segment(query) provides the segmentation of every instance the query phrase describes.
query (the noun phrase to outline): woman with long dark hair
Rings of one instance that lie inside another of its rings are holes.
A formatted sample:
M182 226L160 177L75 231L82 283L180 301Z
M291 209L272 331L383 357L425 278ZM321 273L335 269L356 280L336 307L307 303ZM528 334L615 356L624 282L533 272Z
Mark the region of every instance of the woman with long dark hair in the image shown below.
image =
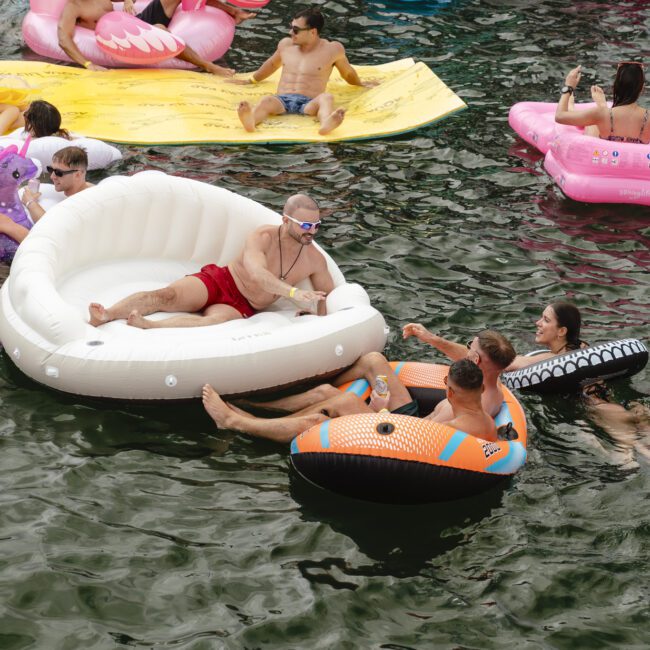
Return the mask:
M36 100L24 107L0 104L0 136L8 130L23 127L25 137L29 136L36 138L50 136L56 136L71 140L69 132L61 127L62 117L60 111L52 104L43 100Z
M25 133L35 138L50 136L56 136L70 139L70 135L66 129L61 128L61 123L62 119L61 114L57 108L48 102L41 100L37 100L30 103L23 115Z
M585 127L585 134L610 141L643 144L650 142L650 115L648 110L639 105L638 100L644 88L645 81L644 66L639 62L622 62L618 64L613 86L613 100L611 109L607 104L605 95L601 87L596 85L591 87L591 95L596 105L579 111L574 108L574 94L581 77L581 66L577 66L567 74L557 107L555 120L561 124Z
M535 342L549 348L549 352L544 352L531 356L518 355L506 371L516 370L549 358L580 348L583 344L580 338L581 318L579 309L571 303L563 301L557 301L548 305L544 310L541 316L535 323L536 327Z
M640 402L630 403L627 409L620 404L611 401L608 388L602 380L598 380L581 388L581 397L593 420L604 429L622 446L636 449L638 453L650 459L650 410ZM546 307L536 325L535 342L546 346L550 351L530 356L517 356L506 371L516 370L588 345L580 339L581 317L579 309L571 303L557 300Z

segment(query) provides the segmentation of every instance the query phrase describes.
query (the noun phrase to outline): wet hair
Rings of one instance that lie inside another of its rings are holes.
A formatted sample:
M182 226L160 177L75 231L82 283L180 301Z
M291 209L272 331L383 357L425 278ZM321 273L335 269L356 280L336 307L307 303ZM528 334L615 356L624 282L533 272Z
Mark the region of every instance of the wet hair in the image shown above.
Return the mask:
M67 130L61 128L61 115L58 109L48 102L41 100L37 100L31 103L24 114L25 127L25 131L29 133L35 138L55 135L67 139L71 139Z
M318 7L310 7L300 11L294 15L293 19L304 18L306 24L309 28L316 29L317 33L320 34L324 26L325 20Z
M566 336L567 344L567 349L572 350L579 349L581 346L580 332L581 326L581 315L579 309L571 303L563 301L557 301L550 304L554 312L559 327L565 327L567 330Z
M86 152L83 148L75 146L68 146L57 151L52 157L53 162L58 162L66 165L71 168L87 170L88 166L88 157Z
M477 335L479 347L499 369L504 369L510 365L514 359L516 355L514 348L509 340L501 334L493 330L483 330Z
M458 388L466 390L479 390L483 384L483 374L480 368L474 363L468 359L461 359L453 363L450 367L448 377Z
M622 63L618 67L613 85L613 107L632 104L637 101L644 87L645 78L643 65L634 63Z
M312 211L319 211L319 206L313 199L305 194L296 194L289 197L284 207L284 213L292 217L297 209L304 209Z

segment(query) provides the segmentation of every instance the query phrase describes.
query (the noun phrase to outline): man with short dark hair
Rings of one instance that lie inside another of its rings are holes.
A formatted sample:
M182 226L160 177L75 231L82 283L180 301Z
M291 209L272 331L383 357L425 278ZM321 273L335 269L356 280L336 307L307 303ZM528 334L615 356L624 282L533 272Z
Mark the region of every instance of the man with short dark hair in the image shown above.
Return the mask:
M481 397L484 390L484 376L480 368L468 358L455 361L451 366L445 381L447 388L447 398L452 411L452 419L446 420L445 424L458 430L490 442L497 442L497 431L494 419L484 411Z
M321 224L318 205L308 195L296 194L288 199L284 207L281 225L263 225L254 230L248 237L240 254L226 266L206 265L197 273L186 276L159 290L138 292L123 299L108 309L98 303L89 304L90 324L96 326L118 319L127 319L128 324L142 329L157 328L205 326L248 317L264 309L281 297L288 297L304 303L317 302L318 315L326 314L325 297L335 287L324 256L312 243ZM151 320L144 317L156 312L190 312L162 320ZM314 290L299 290L295 285L309 277Z
M328 135L343 122L345 111L341 108L335 109L333 96L325 91L332 69L336 67L344 80L351 85L362 86L373 86L372 82L363 83L348 61L344 47L340 42L326 40L319 36L325 21L318 8L309 8L295 14L290 26L290 36L281 40L274 54L254 72L248 81L232 81L232 83L255 84L265 79L282 66L282 72L276 95L265 95L253 108L246 100L240 103L238 109L239 118L246 131L253 132L257 125L272 115L291 114L302 114L315 117L320 123L319 135Z
M50 174L50 178L57 192L62 192L67 198L93 185L85 179L88 165L88 158L85 150L75 146L68 146L57 151L52 157L52 165L48 165L46 169ZM36 223L47 211L38 203L41 192L33 192L26 186L23 190L21 200L32 222ZM16 223L9 217L0 212L0 233L5 234L18 242L22 242L29 233L29 229Z

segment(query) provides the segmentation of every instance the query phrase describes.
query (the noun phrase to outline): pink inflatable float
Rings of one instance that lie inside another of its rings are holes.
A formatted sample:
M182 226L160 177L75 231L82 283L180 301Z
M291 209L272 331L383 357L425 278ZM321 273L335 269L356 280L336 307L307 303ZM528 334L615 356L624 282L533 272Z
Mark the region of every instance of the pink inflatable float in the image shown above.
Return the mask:
M183 0L169 24L169 32L192 47L203 59L210 61L220 58L228 50L234 36L235 20L224 11L205 5L205 0ZM159 51L150 43L143 45L143 39L141 35L131 41L122 53L123 60L119 60L114 53L110 54L100 47L95 31L77 25L74 38L79 49L88 60L106 67L139 67L192 68L191 64L172 58L161 60ZM58 44L57 27L59 17L67 0L30 0L30 10L25 17L22 28L25 41L30 48L40 55L53 59L71 61ZM136 13L140 12L149 4L149 0L135 0ZM143 50L149 48L154 62L143 63ZM100 37L105 41L110 40L111 35L103 32ZM122 2L113 5L117 12L122 12ZM122 37L129 36L123 31Z
M123 63L145 66L161 62L174 57L183 51L185 45L182 40L170 32L151 25L125 12L112 11L101 17L95 28L95 36L99 48L112 57Z
M509 112L509 124L519 136L545 154L544 167L560 188L567 196L575 200L594 203L629 203L650 205L650 145L614 142L584 135L582 128L557 124L554 119L557 103L523 102L514 105ZM587 108L594 104L576 104L576 110Z

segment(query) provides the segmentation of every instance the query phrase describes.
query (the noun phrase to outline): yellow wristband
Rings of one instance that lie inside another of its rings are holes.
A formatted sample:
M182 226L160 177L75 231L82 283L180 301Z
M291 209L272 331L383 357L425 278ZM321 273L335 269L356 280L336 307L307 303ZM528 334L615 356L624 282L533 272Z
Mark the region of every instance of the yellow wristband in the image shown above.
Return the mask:
M253 84L257 84L258 82L254 76L251 76L249 79L250 83Z
M289 294L289 298L293 298L295 295L298 289L296 287L292 287L290 290Z
M87 69L92 63L91 61L87 60L82 63L83 67Z

